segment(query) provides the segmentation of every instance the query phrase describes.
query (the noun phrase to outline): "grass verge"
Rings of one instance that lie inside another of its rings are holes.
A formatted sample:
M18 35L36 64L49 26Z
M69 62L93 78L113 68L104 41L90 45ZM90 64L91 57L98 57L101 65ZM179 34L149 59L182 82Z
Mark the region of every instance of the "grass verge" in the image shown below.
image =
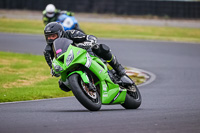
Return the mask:
M195 42L199 43L200 41L200 29L188 28L174 27L142 26L119 24L102 23L80 22L80 25L83 30L88 34L90 34L94 35L98 37L111 38L134 39L140 39L161 40L174 41L187 42ZM42 21L38 20L28 20L16 19L0 18L0 32L24 33L37 34L43 34L44 25L43 25Z
M58 86L58 82L59 78L51 77L50 72L50 70L46 63L46 62L43 56L27 54L22 54L6 52L0 52L0 85L0 102L5 102L20 101L31 100L42 99L53 98L62 97L73 96L72 92L67 92L67 93L61 90ZM142 77L132 76L132 79L138 84L144 81L144 77Z
M58 88L58 78L52 77L50 75L49 69L47 65L43 56L40 56L28 54L20 54L14 53L0 52L0 85L0 102L7 102L18 101L31 100L49 98L72 96L72 92L66 93L62 91Z

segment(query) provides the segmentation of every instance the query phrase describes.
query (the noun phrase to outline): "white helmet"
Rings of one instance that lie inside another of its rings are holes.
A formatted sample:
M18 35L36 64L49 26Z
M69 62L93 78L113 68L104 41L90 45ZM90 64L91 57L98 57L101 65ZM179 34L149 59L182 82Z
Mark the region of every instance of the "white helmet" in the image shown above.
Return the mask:
M53 4L49 4L47 5L45 11L46 9L46 16L50 18L51 18L55 15L55 11L56 9L54 5Z

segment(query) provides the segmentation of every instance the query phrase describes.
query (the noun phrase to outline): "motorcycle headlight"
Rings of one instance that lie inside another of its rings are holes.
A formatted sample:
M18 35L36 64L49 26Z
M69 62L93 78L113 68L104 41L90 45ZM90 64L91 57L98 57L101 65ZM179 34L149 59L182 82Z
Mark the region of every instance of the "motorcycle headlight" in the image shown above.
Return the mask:
M72 61L74 59L73 50L71 49L69 54L66 60L66 65L69 66L69 65Z
M56 72L58 72L63 71L62 67L58 65L55 65L54 68Z

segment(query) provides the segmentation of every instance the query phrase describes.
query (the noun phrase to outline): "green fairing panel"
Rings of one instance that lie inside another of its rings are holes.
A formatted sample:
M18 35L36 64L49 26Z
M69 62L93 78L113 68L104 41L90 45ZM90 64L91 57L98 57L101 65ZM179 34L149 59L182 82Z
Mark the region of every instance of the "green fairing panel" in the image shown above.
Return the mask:
M112 104L123 103L125 100L126 95L126 91L125 89L121 90L119 87L119 85L113 83L111 84L112 83L107 83L107 85L105 81L102 81L100 84L101 91L100 95L101 95L102 104ZM113 100L117 95L119 93L119 95L116 100L113 101ZM122 91L121 93L118 92ZM113 103L110 102L114 101L113 102Z
M82 49L79 48L74 46L70 45L68 49L70 49L65 53L64 54L68 56L65 56L63 65L62 66L63 70L67 70L67 69L71 70L68 68L72 67L72 69L74 65L77 64L81 64L85 65L86 61L87 61L85 55L87 52L86 50ZM65 66L66 62L66 61L71 49L72 49L74 57L74 58L68 67L66 64ZM70 75L66 75L67 71L63 73L62 72L61 77L62 81L66 81L66 78ZM58 57L58 59L62 57L64 55L62 55ZM80 76L81 74L81 73L76 71Z
M100 88L100 93L102 104L112 104L123 103L125 100L126 95L126 91L125 89L121 90L118 84L114 84L110 78L107 72L108 70L107 66L98 58L94 56L90 55L91 59L91 64L87 66L86 63L88 61L88 57L86 57L87 51L74 46L70 45L67 52L63 53L66 55L64 59L64 63L61 62L57 60L52 62L56 62L54 63L59 64L63 69L61 76L62 81L66 81L66 80L69 75L66 75L67 71L65 71L71 67L72 67L72 69L75 64L81 64L86 66L98 77L99 81L99 82L95 84L99 84ZM89 80L85 73L81 71L75 71L70 74L70 75L74 73L78 73L81 77L85 83L89 83ZM68 56L71 49L73 50L74 59L72 61L69 66L66 65L66 61L67 57ZM62 58L63 55L60 55L57 59ZM112 99L117 98L114 100Z

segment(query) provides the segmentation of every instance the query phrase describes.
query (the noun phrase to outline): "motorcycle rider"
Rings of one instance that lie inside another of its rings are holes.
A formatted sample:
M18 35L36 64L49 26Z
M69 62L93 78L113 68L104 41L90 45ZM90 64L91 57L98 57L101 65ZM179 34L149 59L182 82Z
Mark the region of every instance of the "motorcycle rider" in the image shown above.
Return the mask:
M95 36L91 35L87 35L80 31L74 30L70 30L64 31L62 25L56 22L52 22L48 24L47 24L44 29L44 33L46 40L47 45L46 46L44 52L44 56L48 65L50 66L52 76L54 76L58 77L60 75L55 74L55 73L52 68L52 61L54 57L54 54L52 46L53 45L53 41L58 38L66 38L72 40L74 46L79 46L78 42L79 43L82 43L82 45L92 48L92 52L94 53L101 58L108 62L111 67L115 70L118 75L122 77L122 76L126 75L125 69L123 68L121 64L119 64L115 56L113 55L112 54L110 49L107 45L103 44L96 44L97 43L97 39ZM63 90L67 92L71 90L70 89L64 85L62 81L60 79L59 82L59 87Z
M43 12L43 23L46 25L51 22L55 22L58 18L59 15L61 14L65 14L69 16L73 16L74 14L74 13L67 11L62 11L58 9L56 9L56 7L52 4L48 4Z

